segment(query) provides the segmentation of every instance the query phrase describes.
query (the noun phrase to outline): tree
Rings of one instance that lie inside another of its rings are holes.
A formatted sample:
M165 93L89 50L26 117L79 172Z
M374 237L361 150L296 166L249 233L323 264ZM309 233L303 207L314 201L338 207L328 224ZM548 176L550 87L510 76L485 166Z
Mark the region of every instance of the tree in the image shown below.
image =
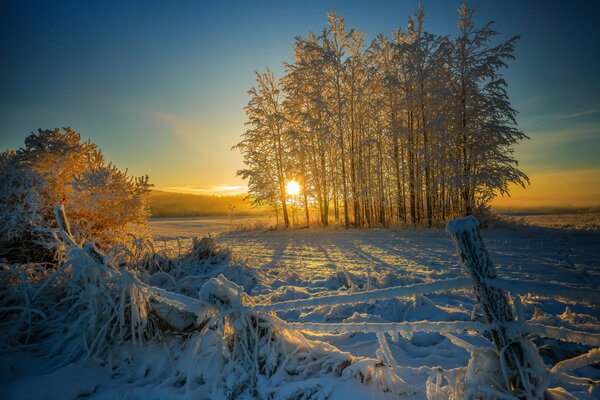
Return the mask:
M455 41L451 67L453 72L452 89L455 100L454 112L460 155L460 169L455 176L462 190L462 199L465 215L471 214L476 206L483 205L495 196L496 190L503 194L508 194L508 183L517 183L523 185L528 181L528 177L516 168L519 163L512 157L513 146L528 137L516 128L516 112L510 104L506 90L507 85L498 69L507 67L506 60L513 59L514 45L519 37L515 36L507 41L495 46L491 46L491 41L498 33L492 29L492 21L478 29L473 22L474 9L463 4L459 11L459 35Z
M273 193L273 183L278 189L278 194L283 214L285 228L289 225L285 187L288 167L288 141L286 135L286 121L283 104L283 96L280 89L280 84L268 68L264 74L256 73L257 88L253 88L248 92L251 98L245 109L246 114L249 119L247 123L250 128L244 133L242 141L234 147L240 149L244 157L244 161L250 168L238 171L238 175L250 181L250 196L255 198L255 203L267 202L268 194Z
M342 223L346 226L411 224L431 226L435 223L476 211L498 194L508 194L510 183L526 184L527 180L513 156L514 146L527 137L516 128L516 112L511 106L500 71L513 56L515 37L497 45L491 44L497 33L487 25L477 29L473 23L473 10L464 5L460 10L459 31L457 38L432 34L425 29L425 11L420 7L410 16L405 30L398 29L392 36L378 35L369 45L365 45L365 35L356 29L347 30L343 18L333 12L327 13L327 24L319 35L309 33L306 38L296 37L293 61L285 64L285 73L279 84L269 73L259 78L259 90L250 90L252 98L246 110L251 127L240 144L247 167L240 174L248 179L251 197L268 201L287 215L283 180L292 175L302 182L306 218L309 219L309 204L316 204L322 225L328 225L331 205L336 222L340 220L340 202L343 209Z
M347 229L349 227L348 194L346 168L346 145L344 123L345 112L344 107L346 100L343 91L343 81L345 77L344 57L349 45L349 37L352 33L348 34L345 30L345 25L343 17L338 17L334 11L327 14L328 20L328 26L323 35L323 45L325 52L330 89L329 100L334 111L335 119L335 129L338 141L340 153L341 174L342 188L342 198L344 210L344 224Z

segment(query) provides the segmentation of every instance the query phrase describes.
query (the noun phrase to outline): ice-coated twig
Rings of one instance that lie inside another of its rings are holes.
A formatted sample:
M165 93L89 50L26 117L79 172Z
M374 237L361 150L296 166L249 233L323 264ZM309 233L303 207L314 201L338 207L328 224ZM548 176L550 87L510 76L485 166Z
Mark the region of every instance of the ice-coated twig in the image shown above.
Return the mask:
M70 225L67 217L65 212L64 205L59 203L55 206L54 210L55 216L57 222L58 228L62 238L70 245L79 247L79 246L74 239L70 229Z
M596 363L600 362L600 348L594 348L588 352L576 357L562 361L556 364L551 370L552 373L564 373L569 372L575 369L579 368Z
M397 363L395 359L394 358L384 333L382 332L377 332L376 335L381 350L386 360L385 360L391 367L395 368L397 367Z
M454 335L447 331L446 332L442 332L442 335L446 337L450 340L452 344L465 350L471 353L477 352L481 352L482 350L481 348L466 341Z
M592 346L600 346L600 333L595 333L576 331L562 327L549 326L538 324L527 323L523 325L527 332L542 337L556 339L574 343L582 344Z

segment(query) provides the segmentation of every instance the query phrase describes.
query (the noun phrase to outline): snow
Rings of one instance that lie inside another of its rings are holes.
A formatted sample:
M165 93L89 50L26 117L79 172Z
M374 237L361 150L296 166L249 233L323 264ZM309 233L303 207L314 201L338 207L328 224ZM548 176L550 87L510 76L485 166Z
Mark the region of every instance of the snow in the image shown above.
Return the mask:
M593 289L578 287L572 287L567 285L545 282L544 283L529 281L519 281L503 279L491 279L486 281L488 284L497 288L518 293L527 293L549 297L562 297L569 299L589 302L600 303L600 291L597 287Z
M222 232L226 232L233 228L238 229L238 227L246 225L251 225L256 222L263 221L263 217L247 216L236 216L232 221L227 217L183 217L161 218L150 218L150 229L153 236L160 239L173 240L177 238L190 240L192 238L198 236L202 237L212 233L213 235Z
M467 278L457 278L433 282L379 289L362 292L295 300L286 301L267 305L259 305L254 308L259 311L285 311L339 304L355 304L396 297L406 297L435 292L467 288L472 286L472 281Z
M466 217L454 220L447 223L446 227L446 231L451 234L471 230L479 226L479 222L477 220L474 216L471 215Z
M588 352L577 357L567 360L562 361L558 363L552 368L552 372L556 373L565 372L569 372L575 369L589 365L595 363L600 363L600 348L595 348Z
M306 330L314 332L350 332L348 333L362 332L367 333L374 332L378 334L402 332L441 332L439 333L473 331L484 332L494 328L496 325L469 321L449 322L440 322L418 321L416 322L392 322L388 323L366 322L358 322L318 323L314 322L294 323L287 323L286 328L294 330Z
M264 318L261 326L285 333L276 345L257 337L257 357L282 357L290 367L299 368L301 359L315 353L312 363L326 369L311 375L294 376L280 372L270 377L259 374L256 383L260 394L286 399L297 393L314 393L316 398L396 398L419 399L434 395L446 399L450 386L479 385L498 372L491 361L494 350L485 332L489 327L470 289L472 283L464 277L449 235L441 229L371 230L313 229L308 230L228 232L227 225L220 222L201 228L214 232L217 244L231 248L231 258L224 253L215 264L198 265L183 257L169 274L175 281L158 279L160 272L141 291L169 306L196 314L207 310L207 302L215 307L213 314L224 313L243 321ZM502 224L481 232L499 279L487 282L510 292L511 298L521 304L518 320L505 326L510 330L528 330L549 369L558 363L549 381L552 392L563 397L593 398L599 394L588 382L600 379L597 348L600 344L600 306L596 292L600 284L600 233ZM25 353L0 353L2 398L73 398L77 396L142 399L163 398L204 398L216 393L217 382L226 382L221 352L240 366L231 371L231 388L242 375L251 381L254 371L243 369L255 350L251 342L239 342L231 353L217 332L227 333L226 326L185 337L167 337L161 342L134 347L125 345L117 349L108 365L92 358L53 369L49 360L30 359ZM177 255L192 245L185 221L151 223L157 247L164 246ZM244 265L255 271L255 281L247 282L247 272L237 265ZM330 372L353 359L340 376ZM246 321L235 329L254 329ZM395 366L393 372L376 364ZM184 239L173 240L181 229ZM532 322L523 327L521 317ZM305 350L294 350L302 342ZM239 272L236 276L224 264Z

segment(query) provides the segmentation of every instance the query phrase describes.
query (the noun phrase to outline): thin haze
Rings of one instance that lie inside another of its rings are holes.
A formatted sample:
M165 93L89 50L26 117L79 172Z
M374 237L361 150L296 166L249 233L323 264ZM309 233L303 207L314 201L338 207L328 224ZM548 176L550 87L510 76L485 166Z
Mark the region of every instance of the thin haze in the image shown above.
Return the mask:
M102 147L108 159L135 175L149 174L156 187L191 192L233 193L244 189L244 182L234 175L243 164L239 152L230 150L244 131L246 92L253 84L254 72L268 66L281 75L283 62L291 58L293 37L322 29L326 21L325 13L332 8L345 17L347 25L360 28L372 39L377 33L389 33L406 22L407 17L418 5L417 1L363 2L223 2L219 4L195 1L153 2L12 1L0 3L0 149L18 148L27 134L37 128L72 127ZM471 2L478 8L477 19L481 24L494 19L503 39L520 34L515 59L505 73L514 107L519 111L519 125L532 139L517 148L517 158L533 183L527 191L515 190L512 199L496 201L498 206L543 205L587 205L600 203L600 80L597 75L600 58L600 36L597 24L598 6L588 1L555 2L539 1ZM428 30L445 35L455 33L457 1L424 1Z

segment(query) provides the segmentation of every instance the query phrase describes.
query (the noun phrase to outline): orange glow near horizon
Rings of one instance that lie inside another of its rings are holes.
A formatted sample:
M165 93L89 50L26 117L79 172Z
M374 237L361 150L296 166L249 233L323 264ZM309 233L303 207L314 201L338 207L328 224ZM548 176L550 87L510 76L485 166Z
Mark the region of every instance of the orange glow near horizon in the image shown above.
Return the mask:
M514 184L511 188L511 196L498 197L492 201L492 207L496 209L521 209L543 207L591 207L600 205L600 169L590 169L575 171L544 173L530 176L531 184L524 189Z
M247 194L248 188L244 185L231 185L222 184L218 185L187 186L178 186L156 187L156 190L173 193L178 193L198 195L209 195L226 196Z
M491 205L493 209L510 210L524 210L529 208L552 207L563 207L568 208L600 206L600 169L534 174L530 176L531 184L524 189L516 185L511 186L511 196L498 197L492 201ZM217 184L219 185L191 186L177 186L155 187L160 191L200 195L213 195L222 196L247 194L247 186L239 185ZM286 183L286 193L292 197L300 193L301 187L297 181L291 180Z

